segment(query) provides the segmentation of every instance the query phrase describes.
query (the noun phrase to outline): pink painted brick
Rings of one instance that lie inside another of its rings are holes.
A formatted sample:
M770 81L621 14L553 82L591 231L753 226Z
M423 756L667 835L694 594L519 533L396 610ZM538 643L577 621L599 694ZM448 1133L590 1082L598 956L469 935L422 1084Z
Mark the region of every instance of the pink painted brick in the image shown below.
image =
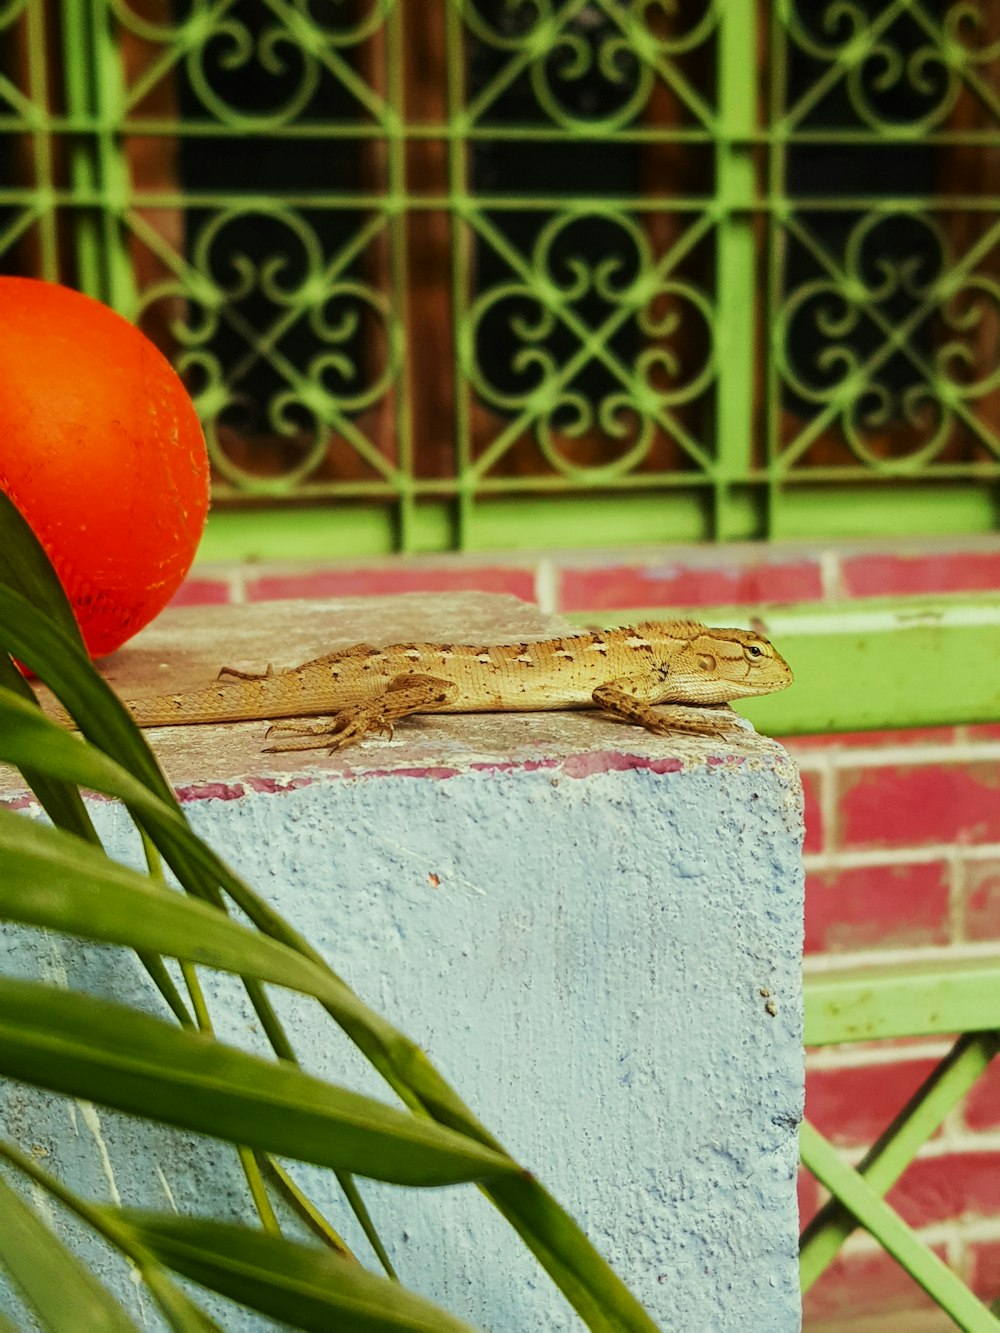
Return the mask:
M910 1164L898 1182L888 1193L887 1200L911 1226L920 1227L968 1216L989 1217L996 1215L1000 1192L1000 1153L983 1150L918 1159Z
M809 1222L818 1210L820 1203L820 1193L817 1181L806 1168L800 1166L797 1177L797 1196L800 1231Z
M844 1328L856 1329L860 1333L868 1326L866 1317L897 1315L895 1325L884 1324L885 1328L895 1327L902 1333L909 1327L908 1316L911 1312L934 1308L931 1300L908 1274L883 1250L840 1254L804 1296L803 1305L804 1326L807 1330L820 1320L841 1321ZM934 1247L939 1258L945 1258L940 1247Z
M247 582L248 601L387 595L411 592L479 591L512 594L527 602L535 601L535 579L532 570L513 566L459 567L407 566L329 569L299 573L264 575Z
M805 837L803 851L808 853L821 851L824 846L824 831L821 801L821 775L810 771L803 771L801 775L804 797L804 809Z
M727 605L753 606L815 600L823 596L819 565L814 559L723 566L645 565L626 565L584 569L566 568L561 571L559 609L566 611L612 610L629 607Z
M170 606L225 605L232 601L232 587L227 581L194 577L186 580L170 600Z
M974 1293L982 1300L987 1303L995 1300L1000 1292L1000 1240L966 1241L966 1253L968 1257L968 1275L967 1280Z
M962 1116L965 1124L970 1130L982 1132L995 1131L1000 1128L1000 1059L994 1059L967 1094L962 1109Z
M805 1113L809 1120L834 1144L869 1147L937 1066L935 1059L914 1059L831 1069L807 1070Z
M968 860L964 865L965 903L965 929L969 940L1000 941L1000 859Z
M817 749L843 748L848 749L877 749L886 746L897 746L923 744L941 745L955 743L958 739L958 728L951 726L942 726L893 730L874 730L870 731L798 735L786 739L782 742L793 754L798 750L805 752Z
M859 950L938 945L949 943L949 867L945 861L922 864L852 868L838 871L814 872L806 877L805 952L849 952Z
M838 775L841 834L844 847L866 847L919 846L931 843L967 843L1000 840L1000 764L985 762L936 764L841 770Z
M842 560L843 585L846 596L886 596L1000 590L1000 550L994 551L924 553L917 555L896 555L882 554L860 555Z

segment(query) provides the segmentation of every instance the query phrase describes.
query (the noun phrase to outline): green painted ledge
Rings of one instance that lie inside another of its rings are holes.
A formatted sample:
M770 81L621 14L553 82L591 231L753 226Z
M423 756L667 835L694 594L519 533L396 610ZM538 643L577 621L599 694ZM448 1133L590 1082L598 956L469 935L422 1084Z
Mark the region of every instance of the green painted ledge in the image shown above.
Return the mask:
M788 736L802 734L1000 722L1000 595L991 593L956 597L876 599L761 610L727 607L683 611L677 608L645 608L569 616L576 623L601 626L686 616L718 625L754 626L771 638L795 671L795 685L781 694L739 702L738 708L765 734Z

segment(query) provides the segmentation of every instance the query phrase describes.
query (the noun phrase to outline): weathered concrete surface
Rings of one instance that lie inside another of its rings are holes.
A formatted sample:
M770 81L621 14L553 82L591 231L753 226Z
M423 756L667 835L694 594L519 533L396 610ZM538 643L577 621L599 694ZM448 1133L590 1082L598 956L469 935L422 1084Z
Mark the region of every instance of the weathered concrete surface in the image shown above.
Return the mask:
M666 1330L798 1329L794 1176L802 1086L799 966L802 900L798 775L780 747L749 732L729 742L657 737L591 713L421 718L343 755L261 756L261 725L159 730L150 735L197 828L314 943L367 999L420 1041L481 1117L573 1213ZM346 642L543 636L559 626L509 599L470 596L182 612L150 629L110 664L120 688L205 683L221 662L247 668L291 664ZM365 1192L405 1281L496 1333L579 1328L578 1322L505 1225L473 1190L418 1193L368 1185ZM115 1116L54 1106L34 1094L8 1090L0 1096L0 1127L37 1144L86 1189L106 1195L112 1180L127 1202L164 1205L161 1171L180 1207L198 1199L228 1214L244 1211L234 1176L212 1184L208 1148L182 1135L164 1135L143 1161L144 1132ZM101 951L10 932L0 938L0 966L5 972L65 977L69 984L129 999L142 991L140 975ZM377 1093L380 1086L307 1007L288 1003L288 1021L308 1067ZM229 1040L257 1041L253 1021L227 981L208 978ZM95 813L112 852L134 856L123 814L104 804ZM354 1230L320 1172L295 1171L354 1241ZM159 661L175 662L172 634L180 633L186 660L161 673ZM252 1327L231 1313L225 1328Z

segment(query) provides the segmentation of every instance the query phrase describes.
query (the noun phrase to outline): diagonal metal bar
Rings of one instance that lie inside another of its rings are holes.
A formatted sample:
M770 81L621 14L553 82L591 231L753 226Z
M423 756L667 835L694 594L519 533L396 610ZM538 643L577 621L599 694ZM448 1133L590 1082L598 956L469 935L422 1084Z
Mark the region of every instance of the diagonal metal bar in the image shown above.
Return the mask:
M639 58L643 59L696 118L701 125L715 127L716 118L711 107L669 58L665 58L659 50L651 60L643 48L649 44L642 39L648 38L649 30L644 23L640 22L635 8L627 8L612 0L595 0L597 6L611 22L617 26ZM713 15L709 12L706 16L710 21Z
M849 66L840 58L835 56L830 62L830 68L804 91L794 107L788 108L782 121L775 120L775 129L790 137L795 133L790 127L797 121L801 121L844 76ZM912 0L895 0L877 15L870 15L864 30L864 43L867 53L876 41L900 16L909 10ZM784 0L782 17L786 40L796 41L791 0Z
M972 51L951 39L943 30L941 26L926 10L921 3L911 5L908 16L928 35L935 46L942 50L948 50L951 56L949 66L959 70L964 81L981 100L983 105L992 115L1000 117L1000 100L997 96L996 89L980 78L973 66ZM955 59L955 50L965 50L968 58L964 61Z
M842 1201L858 1221L960 1327L977 1333L1000 1329L1000 1323L957 1276L920 1240L903 1220L858 1173L844 1162L836 1151L809 1122L803 1122L800 1132L802 1158L821 1183Z
M951 1110L956 1106L985 1070L1000 1049L1000 1032L964 1034L897 1115L855 1169L876 1194L883 1196L901 1176L922 1145L929 1140ZM803 1230L800 1240L800 1271L803 1291L808 1290L834 1259L844 1241L857 1225L853 1215L840 1199L832 1197Z

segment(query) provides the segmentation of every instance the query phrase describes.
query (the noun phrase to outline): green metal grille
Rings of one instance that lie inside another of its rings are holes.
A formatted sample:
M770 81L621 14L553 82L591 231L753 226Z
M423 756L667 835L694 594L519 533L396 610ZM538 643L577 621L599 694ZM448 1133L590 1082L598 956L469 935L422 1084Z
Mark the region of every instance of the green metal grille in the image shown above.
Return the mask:
M176 361L196 397L213 456L218 504L252 512L294 504L326 553L778 537L982 531L995 527L1000 466L1000 166L1000 21L993 6L925 0L787 0L768 7L749 0L456 0L404 5L395 0L0 0L0 268L70 281L137 319Z

